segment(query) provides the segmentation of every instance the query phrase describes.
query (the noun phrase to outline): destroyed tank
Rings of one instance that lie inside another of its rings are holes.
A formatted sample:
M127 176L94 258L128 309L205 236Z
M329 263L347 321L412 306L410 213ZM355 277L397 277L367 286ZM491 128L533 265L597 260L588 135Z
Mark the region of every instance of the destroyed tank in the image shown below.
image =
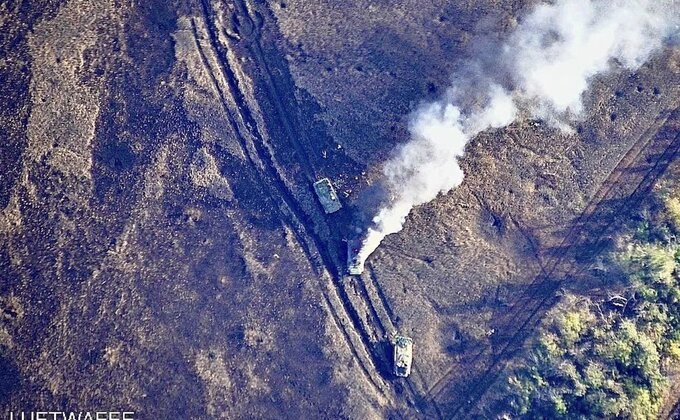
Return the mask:
M413 340L408 337L399 335L395 337L394 344L394 372L397 377L408 377L411 371L412 360Z
M335 190L331 182L328 178L322 178L314 183L313 186L316 194L326 214L330 214L340 210L342 206Z
M359 255L362 245L362 241L357 239L347 240L347 261L348 273L351 275L361 275L364 270L364 263L360 260Z

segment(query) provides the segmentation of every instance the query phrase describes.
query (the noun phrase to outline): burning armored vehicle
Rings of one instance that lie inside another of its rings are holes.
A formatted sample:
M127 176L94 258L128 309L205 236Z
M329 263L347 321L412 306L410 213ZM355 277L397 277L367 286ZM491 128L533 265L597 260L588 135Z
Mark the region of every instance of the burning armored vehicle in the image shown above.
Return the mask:
M347 241L347 259L348 273L351 275L361 275L364 269L364 262L360 258L359 254L361 250L362 245L362 241L357 239L352 239Z

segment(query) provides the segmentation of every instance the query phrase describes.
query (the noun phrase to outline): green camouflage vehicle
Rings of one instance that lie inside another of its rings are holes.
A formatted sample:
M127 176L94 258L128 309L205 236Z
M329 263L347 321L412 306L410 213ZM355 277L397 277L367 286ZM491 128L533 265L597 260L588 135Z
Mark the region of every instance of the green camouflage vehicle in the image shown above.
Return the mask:
M323 207L326 214L330 214L340 210L342 206L333 186L328 178L322 178L314 183L313 186L319 200Z

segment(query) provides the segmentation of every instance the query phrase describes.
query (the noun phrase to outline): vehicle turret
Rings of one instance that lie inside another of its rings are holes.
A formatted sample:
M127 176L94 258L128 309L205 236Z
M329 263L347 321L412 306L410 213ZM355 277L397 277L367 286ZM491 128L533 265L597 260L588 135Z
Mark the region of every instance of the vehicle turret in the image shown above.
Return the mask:
M314 183L313 186L316 194L326 214L331 214L341 209L342 205L332 184L328 178L322 178Z

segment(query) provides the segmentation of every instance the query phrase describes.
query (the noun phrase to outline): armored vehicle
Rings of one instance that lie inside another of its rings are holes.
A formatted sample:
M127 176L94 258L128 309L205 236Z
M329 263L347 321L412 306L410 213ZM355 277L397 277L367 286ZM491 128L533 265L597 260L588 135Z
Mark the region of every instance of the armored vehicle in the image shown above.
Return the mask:
M328 178L322 178L313 184L315 192L319 200L323 207L326 214L333 213L341 209L342 206L333 186Z
M364 263L360 260L359 255L361 249L362 243L360 240L357 239L347 240L347 257L348 273L351 275L359 275L363 273L364 267Z
M412 358L413 340L407 336L395 336L394 345L394 372L397 377L406 377L411 373Z

